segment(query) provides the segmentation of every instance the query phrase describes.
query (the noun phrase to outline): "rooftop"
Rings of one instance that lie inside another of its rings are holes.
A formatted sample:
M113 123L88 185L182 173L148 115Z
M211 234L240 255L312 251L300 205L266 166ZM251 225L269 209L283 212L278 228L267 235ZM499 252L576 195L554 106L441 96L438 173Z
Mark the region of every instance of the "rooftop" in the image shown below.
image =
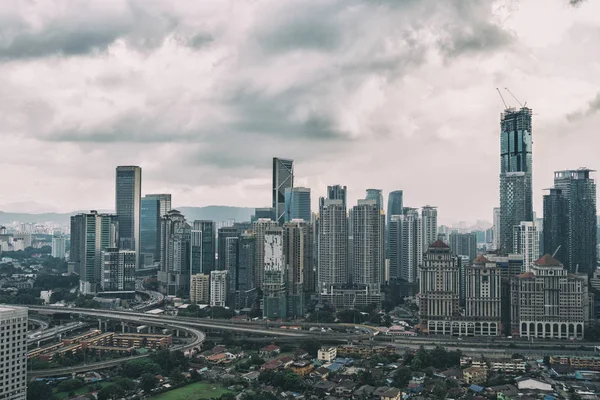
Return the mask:
M563 266L563 264L549 254L545 254L545 255L535 261L535 265L542 266Z
M486 263L490 262L483 254L479 254L474 260L473 263Z
M436 240L436 241L432 243L429 247L432 248L445 249L449 248L449 246L441 240Z

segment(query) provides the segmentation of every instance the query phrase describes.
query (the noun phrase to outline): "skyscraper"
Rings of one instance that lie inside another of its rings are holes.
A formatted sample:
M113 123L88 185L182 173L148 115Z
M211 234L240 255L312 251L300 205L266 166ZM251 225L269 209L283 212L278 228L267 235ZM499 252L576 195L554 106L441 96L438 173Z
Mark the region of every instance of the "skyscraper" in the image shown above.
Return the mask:
M477 239L475 233L458 233L454 232L449 235L449 245L452 250L453 254L458 255L463 255L467 256L470 264L477 256Z
M192 225L191 236L191 273L196 274L200 273L209 275L211 271L215 270L215 239L214 222L206 220L195 220Z
M330 293L332 285L345 284L348 276L347 259L348 235L346 208L342 199L323 199L323 205L320 214L318 234L318 260L317 264L318 286L319 293Z
M145 196L141 200L141 212L140 235L141 242L140 246L142 254L152 254L154 261L159 261L160 257L160 220L161 216L160 211L160 202L158 199Z
M159 287L162 293L169 295L177 295L179 292L188 293L190 284L191 227L186 221L184 216L177 210L169 210L166 215L161 218L161 268L158 274Z
M252 274L255 287L262 288L264 275L265 261L265 235L268 230L277 226L277 222L270 219L259 219L253 223L253 227L255 238L255 248L254 255L255 259L254 264L254 269Z
M544 231L548 246L565 247L562 261L566 269L570 272L578 271L591 275L596 267L597 220L596 215L596 184L590 176L591 170L582 168L577 170L557 171L554 175L554 189L544 199ZM561 232L561 227L556 224L566 223L566 231ZM549 252L554 251L552 247L544 246ZM565 217L559 214L566 211Z
M499 250L500 248L500 208L496 206L493 210L493 249L495 250Z
M228 294L227 296L228 286L228 271L224 270L217 271L211 271L210 276L210 306L225 307L226 305Z
M113 247L117 247L119 225L117 220L117 216L110 214L101 214L93 210L89 213L85 214L78 214L71 217L71 238L70 259L75 265L75 271L79 273L80 281L80 292L83 294L92 294L97 292L100 287L100 283L102 263L102 257L101 253L108 248Z
M279 224L283 224L285 217L285 189L293 187L294 176L293 167L293 160L273 158L272 205L275 212L275 219Z
M333 200L342 200L344 206L347 207L347 186L335 185L331 186L327 186L327 198Z
M190 289L190 302L198 304L208 304L210 301L210 275L204 274L195 274L191 276Z
M263 243L264 249L264 264L262 288L263 292L263 316L270 318L286 318L287 314L287 308L285 288L285 265L283 243L283 229L280 227L271 227L266 230Z
M311 193L310 188L301 187L285 188L285 222L289 222L293 220L302 220L306 222L311 222Z
M135 279L136 255L134 251L130 250L121 250L114 248L107 248L102 252L101 283L102 290L109 291L135 291Z
M28 317L28 309L26 308L7 306L2 305L0 308L0 325L2 328L2 357L0 357L0 399L7 400L25 400L27 397L27 351L28 341L27 337Z
M423 237L423 243L422 247L423 251L427 251L430 244L436 241L438 237L437 214L437 207L427 205L422 208L421 212L423 232L422 239Z
M512 247L516 249L517 253L522 255L523 259L523 272L529 271L534 261L539 258L539 233L535 222L531 221L523 221L518 225L514 226L514 234L513 239L515 242Z
M403 190L397 190L389 193L388 197L387 212L387 224L389 224L393 215L402 215L404 206L403 205Z
M150 199L155 199L159 201L159 217L166 215L168 211L172 210L172 198L171 194L166 194L162 193L164 194L148 194L144 196L145 198Z
M52 254L51 252L52 257L57 258L65 258L66 248L66 238L63 236L59 235L55 235L52 239Z
M141 258L140 237L141 203L141 189L142 171L140 167L136 166L118 166L116 169L116 214L119 220L119 236L120 248L123 250L135 250L138 258L138 264L136 264L139 268L139 259Z
M238 237L239 233L238 229L234 227L223 227L218 229L217 238L217 250L218 254L217 261L217 270L226 270L226 248L227 250L226 242L227 238Z
M238 269L236 286L236 290L243 292L256 288L256 285L253 279L253 275L255 268L255 252L256 248L254 231L247 231L242 232L238 240L238 253L237 257Z
M505 109L501 116L500 149L501 163L500 174L500 224L499 241L500 251L505 254L515 253L513 237L513 227L523 221L533 221L532 184L532 110L525 106L518 110L511 108Z
M383 199L382 190L380 189L367 189L366 191L366 195L365 200L374 200L379 208L379 209L383 210Z
M397 222L399 231L399 236L391 237L391 245L400 248L400 278L408 282L412 283L417 281L419 275L419 269L423 262L423 254L424 250L423 245L423 221L419 215L417 209L411 208L405 208L405 214L399 217Z
M286 279L286 286L288 310L288 317L296 317L304 314L305 287L305 279L308 275L307 270L313 270L312 237L312 226L307 222L300 220L294 220L284 225L284 239L283 248L287 274Z
M351 273L352 282L362 284L368 285L372 291L377 291L384 282L384 278L383 274L385 265L385 215L376 200L358 200L358 204L352 209L353 262Z

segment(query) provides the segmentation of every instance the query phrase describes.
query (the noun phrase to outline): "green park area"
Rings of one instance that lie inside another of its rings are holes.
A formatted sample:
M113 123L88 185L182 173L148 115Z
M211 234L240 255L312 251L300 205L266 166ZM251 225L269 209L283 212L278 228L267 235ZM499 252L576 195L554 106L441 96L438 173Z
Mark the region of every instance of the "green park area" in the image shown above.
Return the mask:
M218 398L224 394L231 392L223 387L217 384L206 383L202 382L198 382L186 386L157 395L152 397L153 400L188 400L207 399Z

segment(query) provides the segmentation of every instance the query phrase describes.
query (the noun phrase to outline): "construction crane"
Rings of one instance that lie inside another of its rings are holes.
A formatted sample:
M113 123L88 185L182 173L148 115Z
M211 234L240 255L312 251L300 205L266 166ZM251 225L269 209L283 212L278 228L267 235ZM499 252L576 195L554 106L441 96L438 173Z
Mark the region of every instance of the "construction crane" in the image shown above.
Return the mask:
M513 98L521 107L525 107L527 104L527 102L526 102L523 104L519 101L513 93L506 87L505 88L505 89Z
M559 245L556 249L552 255L553 259L554 258L560 249L562 245Z
M509 107L506 102L499 89L500 88L496 88L497 91L503 103L504 103L505 109L508 109Z

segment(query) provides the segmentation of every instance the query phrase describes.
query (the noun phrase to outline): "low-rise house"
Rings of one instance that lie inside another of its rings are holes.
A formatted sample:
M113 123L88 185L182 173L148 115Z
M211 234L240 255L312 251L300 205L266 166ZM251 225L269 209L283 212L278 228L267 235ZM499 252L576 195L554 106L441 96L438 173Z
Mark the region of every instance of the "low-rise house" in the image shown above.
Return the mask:
M536 379L530 378L525 378L517 381L517 386L519 390L523 390L527 389L532 390L548 391L552 391L552 386L548 383Z
M339 386L336 386L335 391L336 395L347 396L351 395L355 390L357 388L358 384L350 380L344 380L337 385Z
M333 382L331 382L326 380L322 380L318 382L313 386L316 391L323 393L328 395L332 393L337 385Z
M463 370L463 378L465 383L470 384L475 384L477 385L485 383L487 379L487 370L483 368L474 367L470 367Z
M272 357L272 356L280 354L280 347L276 345L271 344L264 347L259 351L259 354L263 357Z
M223 362L228 359L225 353L220 353L218 354L214 354L207 357L206 360L212 363L218 364Z
M379 400L400 400L401 396L401 392L400 389L392 387L388 389L388 390L381 394Z
M246 373L241 376L246 382L253 382L257 380L260 374L258 371L253 371Z
M291 370L296 374L302 377L303 377L309 374L313 371L314 367L314 366L310 361L306 361L302 360L301 361L297 361L293 363L290 367Z
M355 390L353 397L355 399L371 398L373 393L374 392L376 388L373 386L368 385L364 385Z
M324 347L320 349L319 348L317 358L319 361L328 362L332 362L336 359L337 355L337 348L335 347L330 347L326 348Z

